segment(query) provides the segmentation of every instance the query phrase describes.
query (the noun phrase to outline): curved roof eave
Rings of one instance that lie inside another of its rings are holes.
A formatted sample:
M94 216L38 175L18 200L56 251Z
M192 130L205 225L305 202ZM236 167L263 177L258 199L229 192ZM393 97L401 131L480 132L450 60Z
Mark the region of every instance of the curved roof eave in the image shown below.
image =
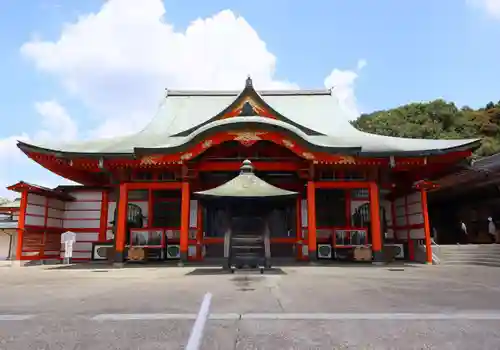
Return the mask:
M254 117L236 117L214 121L201 127L197 130L187 137L171 137L171 140L178 139L179 143L159 145L155 147L134 147L134 154L162 153L183 151L188 146L201 141L209 135L217 132L233 130L256 130L277 129L288 134L304 144L317 150L329 152L342 152L345 154L358 154L362 148L358 145L328 145L315 142L314 137L307 135L299 129L286 123L273 119L256 116Z
M464 140L453 140L456 141L463 141L463 143L458 145L453 146L444 148L427 149L419 150L399 150L377 151L366 151L368 152L361 151L360 155L371 157L377 157L400 156L416 157L433 156L437 156L446 154L454 152L466 151L468 150L473 151L480 147L481 139L466 139Z
M74 158L83 157L96 158L96 159L104 157L105 158L133 158L133 153L131 152L127 153L123 152L115 153L117 152L76 152L57 150L26 143L21 141L17 141L17 146L23 153L27 154L31 152L36 153L54 156L58 158Z
M19 141L17 145L25 154L32 152L54 156L60 158L71 158L86 157L98 159L99 158L134 158L135 153L148 153L156 151L161 151L165 152L168 150L174 151L182 148L182 145L187 145L195 138L201 138L202 133L198 133L189 140L182 140L183 138L174 141L183 141L172 146L166 145L161 145L150 147L137 147L129 152L71 152L52 149L34 145ZM480 147L481 139L464 140L462 144L450 147L420 150L398 150L376 151L364 151L358 146L325 146L312 143L310 137L303 140L308 143L317 147L329 149L333 151L340 152L357 153L364 156L371 157L406 156L412 157L423 156L433 156L468 150L472 151Z

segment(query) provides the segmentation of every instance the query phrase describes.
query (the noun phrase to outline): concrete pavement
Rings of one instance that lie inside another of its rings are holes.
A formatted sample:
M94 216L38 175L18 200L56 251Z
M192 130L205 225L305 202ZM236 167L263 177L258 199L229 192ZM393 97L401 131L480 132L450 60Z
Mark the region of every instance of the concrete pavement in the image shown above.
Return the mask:
M170 349L182 349L186 343L205 292L212 292L211 315L204 332L202 349L492 349L500 348L500 269L484 267L455 267L423 266L397 269L365 267L290 267L262 276L258 274L222 274L217 270L185 268L157 268L106 270L62 270L39 267L1 270L2 286L0 290L0 349Z

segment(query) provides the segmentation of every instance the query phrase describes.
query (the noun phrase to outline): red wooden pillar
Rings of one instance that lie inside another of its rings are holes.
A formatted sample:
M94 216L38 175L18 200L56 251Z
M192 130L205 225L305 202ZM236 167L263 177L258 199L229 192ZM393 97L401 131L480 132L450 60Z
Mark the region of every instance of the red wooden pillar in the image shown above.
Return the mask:
M427 192L425 188L421 188L421 198L422 212L424 224L425 239L426 251L426 264L432 264L433 256L432 252L431 237L431 232L428 211Z
M181 216L180 239L180 253L182 261L187 261L188 255L189 231L190 202L190 189L189 182L183 181L181 187Z
M115 245L115 263L123 263L125 259L125 247L127 231L128 199L128 188L126 183L124 183L119 185L119 194L117 215L116 222Z
M373 260L375 264L383 263L382 241L381 230L380 206L379 197L379 189L377 183L373 182L370 182L369 187L370 198L371 232L371 236L373 256Z
M297 260L302 260L303 258L303 242L304 240L302 236L302 209L301 202L302 204L302 199L299 195L296 200L296 256Z
M309 260L312 261L317 259L317 240L316 233L316 206L315 195L316 187L314 181L308 181L307 186L307 193L308 215L308 250Z
M24 239L25 223L27 205L28 193L27 191L23 191L21 195L21 199L20 206L18 221L17 237L16 256L16 260L22 260L22 252Z

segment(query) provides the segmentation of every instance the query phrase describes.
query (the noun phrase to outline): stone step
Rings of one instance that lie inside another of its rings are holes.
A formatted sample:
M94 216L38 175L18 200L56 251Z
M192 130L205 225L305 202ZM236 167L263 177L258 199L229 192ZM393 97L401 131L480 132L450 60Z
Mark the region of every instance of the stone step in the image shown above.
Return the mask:
M480 266L499 267L500 269L500 260L499 262L479 261L470 262L458 261L443 261L439 264L442 265L449 266L453 265L462 266Z
M259 243L263 242L263 239L261 238L255 237L244 237L246 238L240 237L233 237L232 239L232 243L241 244L246 243L244 242L255 243Z
M500 254L493 254L486 252L478 252L474 253L462 252L445 252L437 255L442 259L453 258L465 258L476 257L493 258L497 257L500 258Z
M444 264L452 262L457 262L470 263L472 264L476 262L483 262L487 263L500 264L500 258L496 258L478 257L453 257L455 258L445 259L441 259L441 263Z
M485 244L483 245L445 245L439 246L439 249L448 250L460 249L467 250L482 250L487 249L500 250L500 244Z
M483 249L477 250L479 249L435 249L432 251L436 251L442 253L471 253L469 254L481 253L500 254L500 249Z
M254 250L259 249L263 249L265 248L261 245L232 245L231 248L236 249L245 249Z

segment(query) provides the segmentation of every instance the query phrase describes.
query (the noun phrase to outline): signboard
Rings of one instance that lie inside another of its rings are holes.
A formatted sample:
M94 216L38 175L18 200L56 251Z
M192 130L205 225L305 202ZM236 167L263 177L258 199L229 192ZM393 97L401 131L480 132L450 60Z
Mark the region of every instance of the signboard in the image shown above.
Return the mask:
M76 240L76 235L74 232L68 231L61 234L61 244L64 244L64 263L68 264L71 260L73 252L73 246Z

